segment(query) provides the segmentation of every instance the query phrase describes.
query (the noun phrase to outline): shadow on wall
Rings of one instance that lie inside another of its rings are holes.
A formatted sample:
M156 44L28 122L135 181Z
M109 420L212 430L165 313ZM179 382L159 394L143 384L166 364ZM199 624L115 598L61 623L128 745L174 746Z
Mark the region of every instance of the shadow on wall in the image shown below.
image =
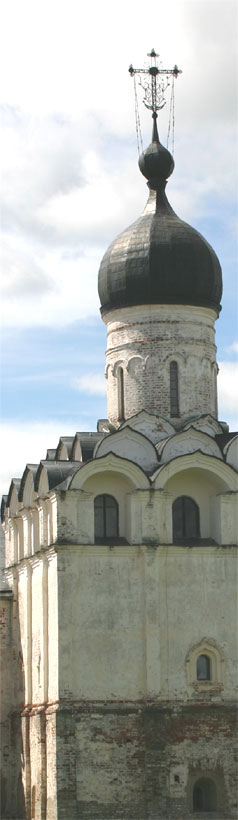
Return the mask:
M24 706L24 697L25 691L23 658L20 637L20 630L18 606L18 602L8 590L4 589L4 591L0 591L1 637L1 655L0 659L1 673L1 761L0 784L0 814L1 820L27 820L24 791L25 766L21 728L21 713Z

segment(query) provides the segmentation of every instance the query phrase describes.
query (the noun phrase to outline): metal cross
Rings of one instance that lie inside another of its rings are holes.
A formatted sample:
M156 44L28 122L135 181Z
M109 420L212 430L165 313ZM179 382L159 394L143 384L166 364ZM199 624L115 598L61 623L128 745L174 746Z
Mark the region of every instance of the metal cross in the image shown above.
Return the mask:
M158 66L157 61L158 55L153 48L147 56L151 58L151 65L146 68L134 69L131 64L129 68L129 72L133 77L136 74L143 75L148 75L148 80L145 76L142 83L142 77L140 76L139 82L143 89L144 93L144 97L143 102L148 109L152 110L154 118L157 117L157 111L163 108L166 102L164 95L166 90L170 83L170 76L177 78L178 74L183 73L178 68L176 64L173 69L164 69Z

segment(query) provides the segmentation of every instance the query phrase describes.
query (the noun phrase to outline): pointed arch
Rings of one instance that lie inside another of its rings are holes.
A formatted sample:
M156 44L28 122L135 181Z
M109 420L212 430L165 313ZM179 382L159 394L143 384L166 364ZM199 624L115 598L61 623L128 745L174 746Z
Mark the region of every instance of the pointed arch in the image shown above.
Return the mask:
M104 456L94 459L87 463L74 473L69 485L69 489L82 489L88 479L103 473L111 473L120 474L130 481L133 487L137 489L148 489L150 486L150 482L142 468L127 459L118 456L111 452L110 452Z

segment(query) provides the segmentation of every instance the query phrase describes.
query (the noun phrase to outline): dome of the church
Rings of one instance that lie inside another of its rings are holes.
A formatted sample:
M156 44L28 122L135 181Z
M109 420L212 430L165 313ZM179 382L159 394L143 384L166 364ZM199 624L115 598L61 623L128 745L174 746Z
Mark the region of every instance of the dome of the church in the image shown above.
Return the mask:
M200 233L179 218L172 209L165 194L166 180L173 171L174 163L172 155L160 144L155 120L154 125L152 143L139 159L140 170L147 179L150 192L149 199L142 215L130 226L126 229L111 243L102 260L99 271L98 286L102 314L117 308L147 304L185 304L209 307L219 312L222 292L222 274L219 261L213 249Z

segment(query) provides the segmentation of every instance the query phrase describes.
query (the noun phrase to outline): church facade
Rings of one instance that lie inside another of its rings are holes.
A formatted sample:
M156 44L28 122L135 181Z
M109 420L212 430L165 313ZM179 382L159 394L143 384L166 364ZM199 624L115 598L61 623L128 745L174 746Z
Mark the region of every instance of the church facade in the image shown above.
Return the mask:
M38 465L28 463L21 479L11 481L8 497L2 500L2 518L5 534L5 584L0 596L2 640L2 754L1 771L2 817L44 820L151 820L237 817L235 708L236 700L236 624L235 620L237 548L237 435L218 419L216 347L214 325L219 314L222 285L221 270L216 254L204 238L175 215L165 195L165 184L174 167L171 155L160 143L154 115L152 142L140 159L140 169L148 181L149 198L142 215L111 244L102 261L98 275L102 317L107 327L106 374L109 418L98 421L97 431L62 438Z

